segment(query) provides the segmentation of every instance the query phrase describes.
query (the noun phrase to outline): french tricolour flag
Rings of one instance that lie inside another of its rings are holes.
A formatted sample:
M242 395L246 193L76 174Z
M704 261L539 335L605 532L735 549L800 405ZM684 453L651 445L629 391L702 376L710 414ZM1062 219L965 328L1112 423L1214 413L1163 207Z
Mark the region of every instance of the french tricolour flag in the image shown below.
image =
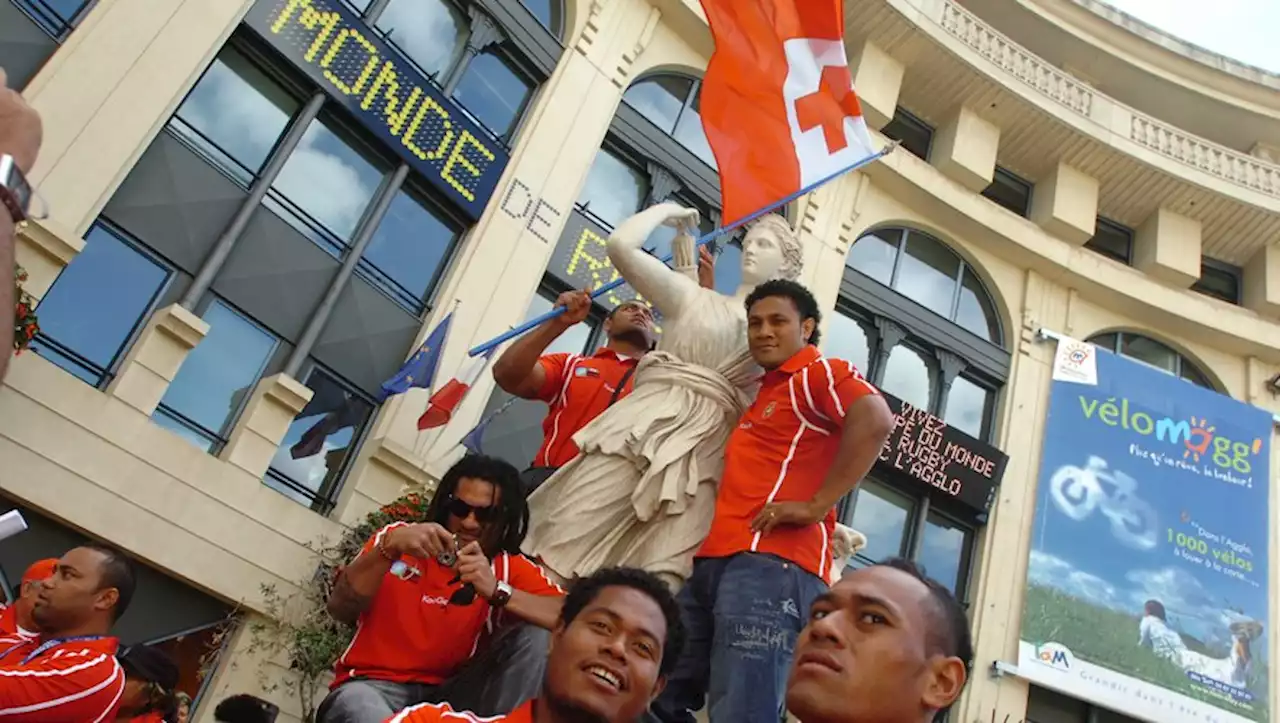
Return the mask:
M428 406L419 419L417 424L419 431L443 426L448 423L468 392L484 371L495 350L491 350L470 360L462 373L453 378L433 393L428 402Z

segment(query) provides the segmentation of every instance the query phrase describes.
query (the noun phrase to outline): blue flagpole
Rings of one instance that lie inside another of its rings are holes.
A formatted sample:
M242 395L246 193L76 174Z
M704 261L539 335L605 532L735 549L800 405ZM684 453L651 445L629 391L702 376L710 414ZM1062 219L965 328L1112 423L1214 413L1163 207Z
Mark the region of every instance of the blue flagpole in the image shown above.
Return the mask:
M738 228L808 193L845 174L870 164L891 153L898 145L898 141L893 141L879 151L858 161L850 166L825 177L781 199L726 226L714 229L696 240L696 246L702 246L722 235ZM558 306L545 313L507 331L469 350L468 355L474 357L485 353L503 343L524 333L565 312L565 307ZM625 279L619 278L591 292L591 298L595 299L625 284ZM665 263L669 263L673 257L671 253L660 259Z

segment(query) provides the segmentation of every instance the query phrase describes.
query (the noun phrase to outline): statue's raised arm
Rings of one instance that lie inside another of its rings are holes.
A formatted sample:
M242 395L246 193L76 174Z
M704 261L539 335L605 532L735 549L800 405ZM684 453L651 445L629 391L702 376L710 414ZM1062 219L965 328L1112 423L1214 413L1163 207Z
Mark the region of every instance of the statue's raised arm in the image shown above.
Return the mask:
M632 288L645 298L666 318L675 318L691 300L699 288L696 280L669 267L660 260L644 250L643 244L660 225L697 227L699 211L685 208L673 202L664 202L644 210L623 221L610 236L607 243L607 253L613 265Z

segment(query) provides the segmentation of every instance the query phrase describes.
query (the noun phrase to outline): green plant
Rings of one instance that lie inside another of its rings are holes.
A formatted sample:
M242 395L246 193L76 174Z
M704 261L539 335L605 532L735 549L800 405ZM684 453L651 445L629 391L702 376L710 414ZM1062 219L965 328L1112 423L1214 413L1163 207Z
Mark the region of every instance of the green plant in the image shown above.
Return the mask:
M349 644L354 633L352 626L337 622L326 612L326 603L340 568L358 554L366 541L382 527L395 521L424 522L430 498L425 494L412 492L368 515L358 524L348 529L339 540L311 546L318 556L317 568L311 578L298 585L298 592L283 596L273 585L264 585L261 589L267 616L255 620L250 627L250 651L265 654L267 658L285 657L293 674L284 684L287 690L298 698L306 721L313 721L322 681L332 669L334 663Z
M36 301L31 295L24 291L22 286L28 279L27 272L19 265L15 264L15 285L14 352L19 354L28 347L31 341L39 332L39 325L35 311Z

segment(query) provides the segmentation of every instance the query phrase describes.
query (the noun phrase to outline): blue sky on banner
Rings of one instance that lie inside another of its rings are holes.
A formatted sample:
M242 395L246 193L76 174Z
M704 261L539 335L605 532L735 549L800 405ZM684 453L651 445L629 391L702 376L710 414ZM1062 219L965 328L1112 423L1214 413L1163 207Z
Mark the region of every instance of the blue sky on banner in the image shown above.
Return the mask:
M1275 73L1280 73L1280 43L1275 42L1276 33L1280 26L1280 3L1276 0L1218 0L1208 6L1201 0L1103 0L1108 4L1164 31L1208 50Z
M1054 382L1045 436L1028 582L1053 587L1081 599L1134 616L1134 640L1145 600L1154 599L1163 602L1175 627L1207 642L1227 643L1229 624L1246 617L1258 620L1269 630L1267 601L1269 477L1272 414L1107 352L1098 352L1098 386ZM1094 494L1086 494L1091 479L1099 482ZM1254 654L1265 659L1266 645L1258 645Z

